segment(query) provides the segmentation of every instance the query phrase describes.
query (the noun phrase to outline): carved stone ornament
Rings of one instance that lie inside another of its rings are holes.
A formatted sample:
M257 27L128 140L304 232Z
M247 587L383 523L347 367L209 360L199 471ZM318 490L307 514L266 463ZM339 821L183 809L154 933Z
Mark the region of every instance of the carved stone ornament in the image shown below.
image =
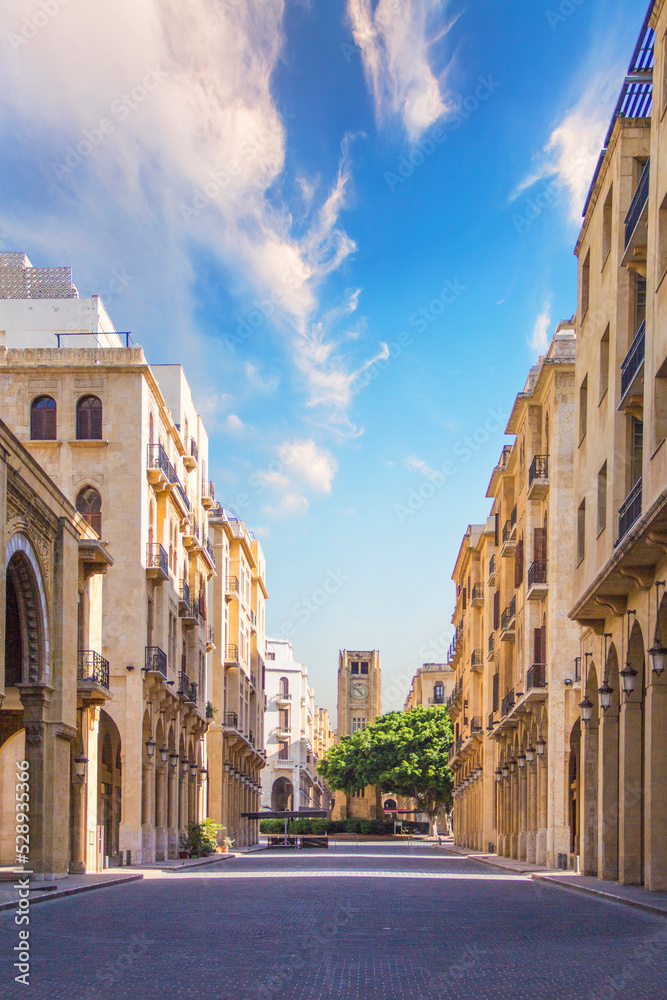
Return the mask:
M36 747L41 745L43 741L44 731L44 726L40 723L28 723L25 725L26 743L31 746Z

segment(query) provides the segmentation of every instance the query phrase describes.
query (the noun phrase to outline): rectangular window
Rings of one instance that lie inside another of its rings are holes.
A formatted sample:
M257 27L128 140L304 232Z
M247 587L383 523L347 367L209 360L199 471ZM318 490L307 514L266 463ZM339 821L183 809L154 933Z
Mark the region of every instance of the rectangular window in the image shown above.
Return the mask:
M492 703L492 709L494 713L498 711L500 703L499 695L500 681L500 677L498 673L493 674Z
M582 381L579 392L579 443L581 443L586 435L587 427L587 375Z
M493 606L493 625L494 629L498 629L500 625L500 591L496 590L494 593Z
M361 662L360 666L360 670L361 674L368 674L369 672L369 663L367 662Z
M654 382L654 449L667 437L667 358L661 366L656 375Z
M585 500L583 500L578 508L577 519L577 566L581 563L584 558L585 552L585 511L586 507Z
M607 463L606 460L598 474L597 511L597 524L598 534L604 530L606 526L607 506Z
M629 470L630 477L629 490L642 478L643 448L643 421L635 417L631 417L630 465Z
M359 674L359 662L357 661L352 661L351 664L351 673L354 674Z
M515 563L514 584L515 588L520 587L523 581L524 566L523 547L523 539L520 539L517 543L515 553Z
M581 282L581 318L583 319L588 311L590 298L590 248L582 265Z
M613 185L611 185L604 205L603 214L603 227L602 250L602 266L604 267L607 257L611 249L612 243L613 209Z
M601 401L608 390L609 380L609 347L610 329L608 325L600 342L599 361L599 400Z
M279 712L279 728L282 730L287 730L289 727L289 715L287 709L280 709Z
M151 647L153 644L154 620L153 613L153 601L151 597L148 597L147 602L147 646Z
M288 755L289 745L286 741L279 741L279 751L278 755L279 759L284 760L288 759Z
M535 562L541 564L546 564L547 560L547 527L535 527L533 534L533 557Z

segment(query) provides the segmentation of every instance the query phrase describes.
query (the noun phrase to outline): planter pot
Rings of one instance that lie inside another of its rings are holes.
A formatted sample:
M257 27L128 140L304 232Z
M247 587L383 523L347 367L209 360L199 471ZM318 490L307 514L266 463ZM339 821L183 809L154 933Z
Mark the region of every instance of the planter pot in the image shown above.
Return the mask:
M219 846L217 850L218 853L227 853L228 851L228 847L226 846Z
M179 851L179 859L188 859L189 857L189 852L187 851L181 851L183 850Z

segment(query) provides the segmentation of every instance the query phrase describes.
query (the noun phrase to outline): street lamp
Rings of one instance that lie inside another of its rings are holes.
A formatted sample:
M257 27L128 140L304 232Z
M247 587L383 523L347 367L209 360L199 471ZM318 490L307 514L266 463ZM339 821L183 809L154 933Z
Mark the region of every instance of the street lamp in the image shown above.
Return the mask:
M182 771L183 775L187 775L189 767L189 761L185 758L184 758L181 764Z
M546 742L540 735L536 741L536 751L538 756L543 756L545 752L546 746Z
M198 771L198 766L195 760L190 765L190 775L191 777L195 777L197 775Z
M593 704L586 695L579 705L581 712L582 721L586 724L590 722L592 716Z
M496 782L500 782L502 779L503 773L502 775L502 770L500 767L494 770L494 777Z
M509 768L512 775L515 771L516 767L516 760L512 758L509 762Z
M483 773L483 770L481 766L476 767L476 772L477 778L481 778Z
M229 761L225 761L224 765L224 769L227 774L231 771L232 767L231 763Z
M178 765L179 760L179 756L178 752L174 750L169 755L171 767L175 769Z
M163 764L167 763L169 756L169 750L168 746L164 745L160 750L160 756L162 765Z
M656 581L655 585L656 589L656 621L653 646L649 650L653 672L658 676L662 674L667 664L667 649L664 645L661 639L659 624L659 587L665 587L665 581Z
M613 694L613 689L606 678L598 691L600 698L600 703L603 710L607 711L611 706Z
M532 763L535 757L536 749L531 743L526 747L525 752L526 760L528 763Z
M85 776L88 759L82 752L74 758L74 769L76 776L83 779Z
M507 779L509 777L510 771L508 766L507 763L504 763L501 768L501 771L503 778Z
M526 764L526 756L524 752L520 752L517 757L517 763L520 768L524 768Z
M154 757L156 746L156 742L151 735L145 744L147 756L150 758Z
M628 696L632 694L635 688L635 683L637 672L631 665L629 659L628 659L624 668L620 673L621 680L624 693Z

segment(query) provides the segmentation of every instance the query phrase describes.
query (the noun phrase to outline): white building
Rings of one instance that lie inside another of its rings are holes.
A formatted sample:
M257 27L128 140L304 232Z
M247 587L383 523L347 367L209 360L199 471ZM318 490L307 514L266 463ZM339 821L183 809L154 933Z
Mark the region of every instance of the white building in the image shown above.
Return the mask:
M265 724L265 745L267 765L262 774L262 808L278 810L328 807L328 801L321 778L316 774L316 757L314 749L317 712L313 690L309 687L307 667L296 661L291 643L287 640L266 639L267 652L265 678L266 705Z

